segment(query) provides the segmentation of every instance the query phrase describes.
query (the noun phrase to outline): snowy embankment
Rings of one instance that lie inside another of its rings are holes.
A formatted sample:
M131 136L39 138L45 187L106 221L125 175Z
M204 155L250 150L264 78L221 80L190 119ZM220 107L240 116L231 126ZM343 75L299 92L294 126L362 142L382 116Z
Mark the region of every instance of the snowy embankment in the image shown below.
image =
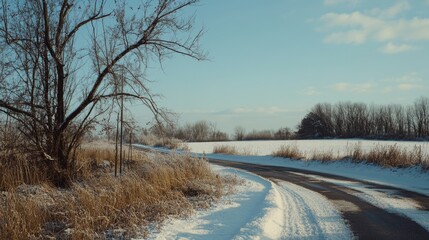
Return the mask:
M281 145L296 144L300 150L309 154L315 151L332 151L341 155L347 155L347 149L359 144L363 150L368 150L378 145L391 145L396 144L400 147L412 150L415 146L419 146L427 154L429 150L429 142L406 142L384 141L354 140L299 140L297 141L260 141L238 142L189 143L187 145L191 152L199 154L205 153L206 157L215 159L273 166L289 167L293 168L325 173L357 179L405 189L421 193L429 196L429 173L422 171L419 167L399 169L397 168L384 168L379 166L362 163L355 163L351 161L339 161L324 163L317 161L301 161L269 156L273 151L278 149ZM227 145L236 147L238 150L242 149L252 151L255 156L245 156L216 154L212 154L213 148L218 145Z
M169 219L159 230L153 231L149 239L267 239L296 238L317 239L348 239L352 237L351 232L346 225L339 212L326 198L319 194L293 184L284 182L274 183L256 175L239 170L214 166L215 170L222 174L234 174L245 183L236 187L236 193L224 198L213 207L208 210L201 210L191 217L182 219Z

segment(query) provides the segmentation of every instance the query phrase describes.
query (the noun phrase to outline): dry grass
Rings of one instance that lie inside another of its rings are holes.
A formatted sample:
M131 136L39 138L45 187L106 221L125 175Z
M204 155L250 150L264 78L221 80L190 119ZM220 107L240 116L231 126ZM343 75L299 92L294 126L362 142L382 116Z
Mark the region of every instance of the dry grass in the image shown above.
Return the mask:
M344 156L335 155L332 150L324 151L316 151L306 156L302 154L296 145L283 146L278 150L272 153L273 156L287 158L305 160L315 160L325 162L329 162L341 160L351 160L355 162L365 162L385 167L404 168L417 166L422 168L422 170L429 170L429 157L420 146L416 146L411 150L404 148L400 148L397 144L391 145L378 145L368 151L364 151L359 144L356 144L347 149L348 154Z
M172 215L176 216L189 214L196 208L206 207L229 190L234 180L221 177L212 172L209 165L206 161L186 156L169 156L151 153L147 155L135 152L133 161L127 161L124 177L115 178L112 173L112 165L106 167L105 162L114 163L114 152L110 149L81 149L78 154L79 181L74 183L70 189L58 189L45 184L31 185L22 184L17 187L15 183L10 185L7 191L0 192L0 239L45 239L49 238L72 239L99 239L138 236L145 236L149 223L161 223L167 216Z
M258 155L249 149L244 148L240 149L237 149L237 147L229 145L217 145L213 147L213 153L218 154L237 155L245 156Z
M36 161L28 160L28 156L25 154L21 154L17 153L17 154L0 155L0 191L10 189L25 183L26 184L37 184L46 183L49 176L47 169Z
M288 158L297 160L301 160L305 158L303 154L301 152L296 145L283 145L278 150L273 152L272 155L273 156L277 157Z
M236 147L227 145L215 145L213 149L213 153L218 154L238 155L238 149L237 151Z
M318 160L323 162L327 162L331 161L338 160L338 157L334 155L332 150L330 151L314 151L311 155L309 159L310 160Z
M180 139L163 137L158 137L153 135L149 135L141 138L140 142L145 145L149 146L160 147L164 147L170 149L175 149L188 150L187 147Z
M408 167L421 166L422 168L427 170L429 165L429 156L423 152L421 146L415 146L412 150L408 150L404 148L401 148L396 144L392 145L378 145L367 152L364 152L358 144L354 147L349 155L352 160L358 162L366 162L378 165L385 167L391 167L404 168Z

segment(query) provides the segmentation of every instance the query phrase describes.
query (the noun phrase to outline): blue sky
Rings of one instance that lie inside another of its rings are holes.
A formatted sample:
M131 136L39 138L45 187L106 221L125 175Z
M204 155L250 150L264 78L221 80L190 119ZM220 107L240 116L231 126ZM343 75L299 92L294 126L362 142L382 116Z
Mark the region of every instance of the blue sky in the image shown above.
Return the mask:
M158 104L179 114L181 123L205 120L216 123L217 128L231 133L236 126L244 126L247 130L258 129L276 129L280 127L295 127L310 108L317 103L347 101L381 104L399 103L410 104L419 96L429 96L429 0L410 1L400 0L321 0L317 1L287 0L205 0L189 11L196 14L196 26L203 26L206 31L201 43L203 49L208 52L209 61L196 61L179 55L164 62L162 70L156 62L151 65L147 77L154 82L149 85L152 91L163 95ZM137 104L132 108L136 119L143 123L150 120L150 113Z

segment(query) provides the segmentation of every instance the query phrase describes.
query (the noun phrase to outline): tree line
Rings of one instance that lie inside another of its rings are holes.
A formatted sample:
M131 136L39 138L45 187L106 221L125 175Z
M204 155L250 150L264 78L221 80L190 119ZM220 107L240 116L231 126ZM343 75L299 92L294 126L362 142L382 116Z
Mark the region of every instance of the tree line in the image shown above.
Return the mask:
M298 126L296 134L296 138L357 138L380 139L405 139L409 140L418 139L428 139L429 133L429 98L425 97L421 97L412 104L406 106L397 104L381 105L370 105L362 103L342 102L333 105L328 103L321 103L317 104L307 113Z
M188 142L227 141L235 140L238 141L263 140L283 140L292 139L294 136L294 132L290 128L284 127L280 128L277 130L253 130L249 132L246 132L245 128L241 126L237 126L232 134L229 134L218 129L215 123L203 120L192 123L186 123L183 125L176 124L166 125L162 125L156 124L148 129L142 129L141 134L143 138L152 135L159 137L176 138Z

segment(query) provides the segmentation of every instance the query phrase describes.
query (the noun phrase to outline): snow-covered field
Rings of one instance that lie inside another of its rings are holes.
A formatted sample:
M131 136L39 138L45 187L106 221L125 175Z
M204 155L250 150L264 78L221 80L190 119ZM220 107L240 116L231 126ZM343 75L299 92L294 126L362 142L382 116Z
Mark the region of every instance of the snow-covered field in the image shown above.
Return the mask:
M342 157L347 155L349 151L353 149L355 146L359 145L364 152L379 145L385 146L388 145L395 145L410 150L417 146L422 148L425 153L429 155L429 142L399 141L380 141L368 140L346 139L335 139L333 140L295 140L273 141L241 141L219 142L195 142L186 144L191 152L200 153L212 153L215 146L223 146L221 145L233 146L240 152L244 153L247 155L254 155L261 156L270 155L284 145L296 145L300 151L307 156L315 152L324 152L331 151L334 155Z

